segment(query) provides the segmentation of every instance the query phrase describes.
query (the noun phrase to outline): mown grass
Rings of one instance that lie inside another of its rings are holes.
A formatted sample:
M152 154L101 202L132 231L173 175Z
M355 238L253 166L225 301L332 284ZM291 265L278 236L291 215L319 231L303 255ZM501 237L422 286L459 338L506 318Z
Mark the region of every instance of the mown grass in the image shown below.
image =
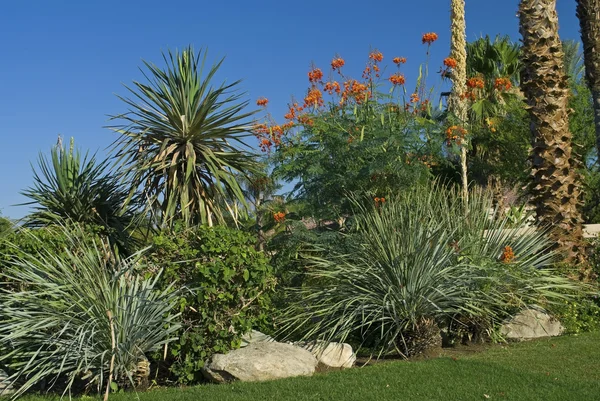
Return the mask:
M315 375L311 377L296 378L260 383L238 383L227 385L206 385L187 388L156 389L139 395L140 401L161 401L165 400L182 401L203 400L230 401L275 400L279 401L326 400L408 400L412 401L427 400L520 400L600 400L600 333L589 333L583 335L541 340L500 347L493 347L483 352L470 355L456 354L452 357L412 362L400 361L382 363L367 367ZM110 399L116 401L135 400L137 395L130 393L112 394ZM29 401L49 401L57 398L47 397L25 397Z

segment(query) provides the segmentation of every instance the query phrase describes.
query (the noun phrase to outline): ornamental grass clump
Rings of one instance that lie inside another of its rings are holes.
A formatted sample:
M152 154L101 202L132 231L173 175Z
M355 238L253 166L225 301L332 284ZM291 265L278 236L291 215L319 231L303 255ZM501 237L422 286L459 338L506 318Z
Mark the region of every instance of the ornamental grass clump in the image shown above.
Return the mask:
M307 256L308 276L303 287L289 290L293 302L284 312L282 334L306 340L351 341L374 350L378 357L395 351L406 357L427 353L441 346L441 332L450 337L495 334L499 323L523 308L544 306L563 299L562 291L576 289L577 285L558 275L550 268L555 257L544 232L528 229L525 222L515 229L505 231L508 221L493 214L491 194L482 190L471 191L468 207L464 205L459 190L445 187L439 183L416 188L386 199L385 204L354 200L357 228L355 234L357 246L343 254L334 250L326 259L318 256ZM505 253L508 248L512 253L508 259Z
M14 256L0 273L0 282L12 282L11 286L0 286L0 364L8 368L12 384L17 388L16 397L33 388L70 394L76 388L106 394L116 386L140 388L147 384L149 372L148 356L171 341L179 327L177 315L171 313L180 295L170 287L161 291L157 290L158 277L146 279L136 274L139 264L139 253L125 259L120 259L111 254L108 247L84 240L82 231L63 229L68 244L63 253L58 254L41 246L41 251L35 255L27 254Z

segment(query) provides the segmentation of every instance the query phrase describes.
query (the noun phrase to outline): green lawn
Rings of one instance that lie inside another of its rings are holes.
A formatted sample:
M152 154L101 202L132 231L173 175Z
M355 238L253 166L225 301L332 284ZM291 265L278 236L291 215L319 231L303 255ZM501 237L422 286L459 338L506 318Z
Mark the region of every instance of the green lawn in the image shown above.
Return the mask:
M316 375L309 378L297 378L261 383L237 383L230 385L207 385L181 389L160 389L140 394L140 401L187 400L235 401L270 400L284 401L319 400L392 400L396 401L441 400L544 400L600 400L600 333L590 333L584 335L541 340L504 347L495 347L483 352L454 359L450 357L414 362L387 362L368 367ZM135 394L114 394L110 399L115 401L136 399ZM49 401L49 397L26 397L28 401L39 400Z

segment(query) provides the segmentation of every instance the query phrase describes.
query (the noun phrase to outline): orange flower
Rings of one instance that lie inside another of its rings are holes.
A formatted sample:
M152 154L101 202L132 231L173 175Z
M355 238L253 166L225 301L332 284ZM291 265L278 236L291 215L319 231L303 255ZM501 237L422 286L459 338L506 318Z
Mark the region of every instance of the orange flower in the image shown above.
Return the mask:
M389 81L394 85L404 85L405 83L405 78L403 74L396 73L391 76L390 75Z
M468 91L460 95L461 100L462 99L466 99L471 101L475 101L477 97L474 91Z
M374 51L372 51L369 55L369 59L371 59L375 61L376 62L381 62L383 59L383 54L380 52L376 50Z
M262 138L259 144L260 148L263 152L269 152L273 144L268 138Z
M406 63L406 58L402 57L396 57L391 61L396 64L398 65Z
M268 99L263 97L259 98L256 103L258 105L256 106L266 107L268 103Z
M410 101L411 103L415 103L419 102L420 99L417 93L413 93L412 95L411 93Z
M494 86L496 90L503 91L507 91L511 89L512 85L511 81L507 78L499 78L495 80Z
M446 130L446 135L448 147L452 145L452 143L456 143L457 145L461 145L463 141L467 134L467 130L463 128L455 125L450 127Z
M277 212L272 214L274 219L277 223L281 223L281 222L285 221L286 214L283 212Z
M333 82L328 82L325 84L323 89L331 95L334 91L338 94L341 92L341 88L339 83L335 81Z
M308 115L299 115L297 119L300 124L311 126L315 123L314 122Z
M376 207L378 207L382 205L382 204L386 202L386 201L385 197L375 197L374 199Z
M451 68L456 68L457 64L457 62L454 58L450 57L447 57L449 58L444 59L443 63L446 67Z
M331 63L331 66L333 70L338 70L345 65L345 61L344 59L340 57L337 57L333 59Z
M304 100L305 102L305 107L313 106L316 107L324 105L322 94L320 90L316 88L311 88L313 89L310 89L307 95Z
M515 259L515 255L513 250L512 247L508 246L505 246L503 252L503 254L501 256L501 261L505 263L509 263L513 261Z
M466 84L467 84L468 87L473 89L477 88L479 89L483 89L485 85L485 82L482 77L475 77L468 79Z
M438 39L438 35L436 33L430 32L431 33L427 33L422 36L422 42L423 44L427 44L429 45L434 42Z
M322 81L323 75L322 71L318 68L315 68L311 71L310 70L308 74L309 80L309 82L313 83Z

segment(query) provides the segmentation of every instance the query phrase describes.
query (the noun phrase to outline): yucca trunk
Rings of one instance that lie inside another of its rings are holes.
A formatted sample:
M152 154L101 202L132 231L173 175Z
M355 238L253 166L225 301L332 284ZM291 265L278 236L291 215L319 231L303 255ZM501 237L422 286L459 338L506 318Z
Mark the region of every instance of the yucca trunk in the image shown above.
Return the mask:
M523 39L522 57L524 69L522 79L522 87L526 98L531 119L532 147L531 161L532 165L530 189L537 216L538 222L543 226L549 225L553 227L552 236L560 248L565 251L565 257L572 262L581 256L580 249L582 238L581 216L579 210L580 198L579 179L572 153L572 135L569 129L568 107L569 85L564 69L564 56L561 42L558 33L558 19L556 11L556 0L522 0L519 8L520 29Z
M453 86L453 90L449 100L448 108L463 125L466 124L468 115L468 107L466 101L462 96L466 93L467 67L467 63L465 9L465 0L451 0L451 57L455 59L457 63L452 75ZM461 173L461 180L464 200L468 201L467 157L467 148L468 144L465 138L462 144L460 157Z
M577 0L577 16L579 19L581 31L581 37L583 45L586 80L593 96L593 103L595 119L596 145L598 152L600 156L600 0Z

